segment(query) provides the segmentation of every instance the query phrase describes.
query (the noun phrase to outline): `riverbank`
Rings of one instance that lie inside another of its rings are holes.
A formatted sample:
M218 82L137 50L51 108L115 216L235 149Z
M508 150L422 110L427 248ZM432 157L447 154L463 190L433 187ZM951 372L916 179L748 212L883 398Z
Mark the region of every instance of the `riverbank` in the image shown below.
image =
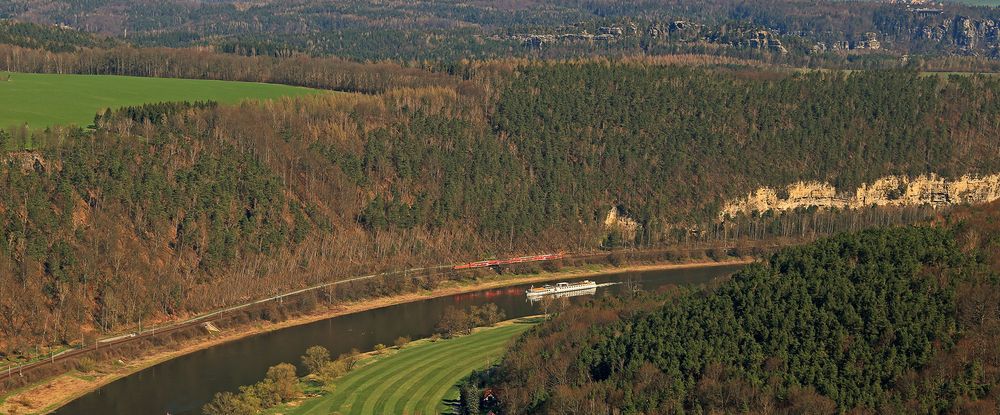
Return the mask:
M335 413L347 415L364 415L416 413L449 413L454 409L446 404L446 399L457 401L458 391L455 385L474 371L492 364L502 356L510 340L543 320L541 316L529 316L497 323L492 326L475 328L472 333L448 339L426 338L411 342L400 348L393 348L364 355L353 370L334 380L329 387L308 376L300 380L300 386L305 393L303 398L266 410L266 414L301 415L323 415Z
M73 371L15 391L0 398L0 413L12 414L43 413L51 411L79 397L116 380L168 360L203 349L251 336L339 316L421 300L507 286L622 272L664 270L740 264L750 260L732 260L720 262L709 261L614 267L609 266L577 268L557 272L525 275L498 275L465 282L447 282L433 290L405 294L322 307L310 314L275 323L258 323L235 329L229 329L211 336L194 339L170 350L157 350L139 358L99 365L94 370L83 373Z

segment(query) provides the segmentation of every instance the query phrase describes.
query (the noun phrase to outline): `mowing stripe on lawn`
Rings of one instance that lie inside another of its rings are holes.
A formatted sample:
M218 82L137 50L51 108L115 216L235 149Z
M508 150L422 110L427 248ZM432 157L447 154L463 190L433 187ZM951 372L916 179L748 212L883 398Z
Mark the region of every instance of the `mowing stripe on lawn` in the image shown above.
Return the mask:
M435 413L438 406L444 395L464 376L476 369L486 367L485 363L477 358L452 367L448 371L443 371L419 386L416 391L407 395L412 397L403 407L403 412L396 413ZM491 348L492 353L502 352L505 342L499 342Z
M419 399L427 399L427 390L438 385L438 383L453 378L458 378L451 382L445 382L449 388L461 377L463 373L469 373L477 367L483 366L480 356L489 356L502 349L507 339L503 337L492 338L486 353L476 353L473 358L466 360L460 360L451 365L444 366L440 370L419 379L422 382L408 382L408 386L407 393L402 395L412 397L404 402L404 406L401 409L405 411L411 411ZM397 404L395 409L400 407ZM402 413L398 411L395 413Z
M488 341L488 338L474 338L472 342L460 342L461 339L456 339L435 345L428 345L428 349L419 350L420 353L408 353L404 355L406 348L395 356L391 356L381 361L372 363L370 367L363 368L355 373L351 383L343 386L337 384L337 389L347 394L340 399L336 399L333 407L341 409L345 413L356 413L364 403L366 399L377 396L372 389L394 377L398 377L418 369L425 370L436 361L438 357L447 357L455 353L460 353L478 346Z
M473 342L462 343L463 338L453 339L436 349L425 353L405 353L406 349L399 352L396 356L392 356L366 366L347 376L344 383L338 383L336 387L341 399L334 399L332 407L342 409L344 413L358 413L352 410L367 397L375 396L370 389L384 380L382 379L398 376L402 373L408 372L416 366L421 369L425 369L437 361L437 357L450 354L458 348L472 348L487 342L491 339L485 336L484 338L475 338Z
M498 358L503 352L509 339L529 329L534 324L516 323L511 325L485 329L467 336L435 342L418 344L403 349L392 355L357 368L335 384L334 390L330 394L303 402L298 408L289 408L283 413L301 415L324 415L328 414L363 415L410 413L437 413L439 408L447 409L443 402L444 397L462 377Z
M389 400L395 397L403 395L408 396L415 396L410 394L403 394L412 388L414 382L429 382L430 380L420 375L428 373L440 373L439 367L443 366L447 366L447 362L452 361L456 354L464 355L471 354L477 355L483 352L489 351L496 348L495 342L488 342L490 343L472 349L466 348L458 348L450 349L451 353L444 354L423 367L422 369L410 370L400 373L400 378L405 386L390 389L388 383L372 393L366 401L362 409L362 413L386 413L384 409ZM386 394L382 393L387 389L391 390L392 394Z
M394 383L391 387L398 392L389 396L381 402L376 408L375 413L386 413L383 409L388 408L392 409L392 413L399 413L401 406L400 400L409 397L421 396L412 392L415 388L419 388L418 382L429 383L433 383L425 377L414 376L407 378L405 377ZM490 336L491 338L489 343L476 349L474 355L491 355L508 340L507 336ZM470 355L470 353L463 353L460 355L453 354L446 357L450 359L466 355ZM504 333L509 330L498 329L498 334ZM450 367L448 364L443 366ZM442 371L436 371L438 374Z
M392 387L398 384L420 379L419 375L452 358L457 353L464 353L491 348L490 342L476 342L472 343L450 345L443 347L433 356L425 356L426 360L418 359L419 365L410 365L403 367L393 366L393 370L386 371L394 376L387 380L370 392L362 403L362 413L383 413L379 411L372 411L374 406L388 398L384 395L386 390L392 390L394 396L399 387Z

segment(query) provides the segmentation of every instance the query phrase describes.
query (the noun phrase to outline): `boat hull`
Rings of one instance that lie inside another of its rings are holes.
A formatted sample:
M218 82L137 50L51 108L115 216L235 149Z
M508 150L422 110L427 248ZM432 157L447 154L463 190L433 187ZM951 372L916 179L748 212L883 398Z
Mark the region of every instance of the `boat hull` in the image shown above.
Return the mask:
M526 295L529 297L554 296L560 296L560 294L564 294L581 291L596 290L597 284L591 281L584 281L584 282L569 284L571 283L559 283L553 286L545 286L541 288L533 288L526 290Z

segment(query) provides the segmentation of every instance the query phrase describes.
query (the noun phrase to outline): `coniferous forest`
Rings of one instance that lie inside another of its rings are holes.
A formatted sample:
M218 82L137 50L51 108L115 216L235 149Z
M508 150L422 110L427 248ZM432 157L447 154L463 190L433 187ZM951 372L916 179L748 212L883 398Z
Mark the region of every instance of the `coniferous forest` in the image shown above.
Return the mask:
M516 342L492 377L506 413L737 413L831 413L856 411L886 413L995 413L1000 379L1000 354L994 341L999 322L998 297L997 205L956 215L934 227L888 228L838 236L780 252L735 274L731 279L703 289L677 289L594 302L567 310Z

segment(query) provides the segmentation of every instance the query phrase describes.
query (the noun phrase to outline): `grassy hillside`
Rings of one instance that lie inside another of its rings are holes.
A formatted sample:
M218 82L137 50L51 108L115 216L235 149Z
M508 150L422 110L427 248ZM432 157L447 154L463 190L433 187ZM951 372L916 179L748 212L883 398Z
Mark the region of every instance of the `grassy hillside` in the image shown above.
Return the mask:
M333 392L320 398L310 400L299 406L281 412L294 415L363 414L442 413L451 409L444 403L445 398L454 399L459 395L455 384L474 370L484 367L502 354L508 341L531 327L535 323L519 320L513 324L486 329L467 336L418 344L353 371L337 382Z
M0 113L0 127L4 128L25 123L32 128L40 128L60 124L90 125L97 111L106 108L114 108L151 102L210 100L226 103L233 103L248 99L272 99L284 96L294 96L317 93L311 89L259 83L115 76L70 75L16 73L0 73L0 101L15 104L6 106Z

